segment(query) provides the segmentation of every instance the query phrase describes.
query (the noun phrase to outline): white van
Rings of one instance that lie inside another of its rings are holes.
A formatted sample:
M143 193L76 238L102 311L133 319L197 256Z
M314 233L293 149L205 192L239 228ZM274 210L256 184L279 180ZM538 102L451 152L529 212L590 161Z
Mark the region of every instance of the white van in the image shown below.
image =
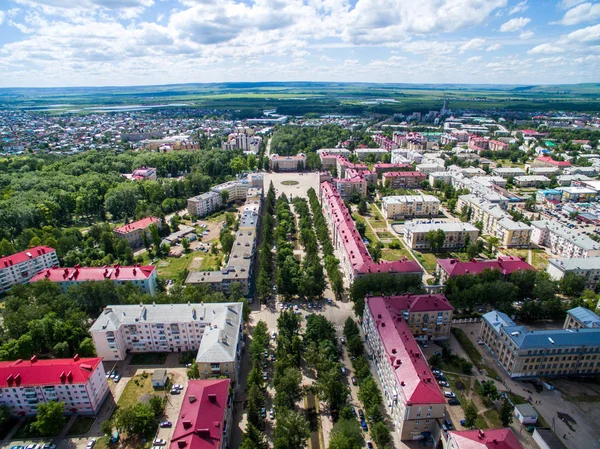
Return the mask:
M455 393L454 393L450 390L444 390L444 396L448 398L454 398L456 397Z

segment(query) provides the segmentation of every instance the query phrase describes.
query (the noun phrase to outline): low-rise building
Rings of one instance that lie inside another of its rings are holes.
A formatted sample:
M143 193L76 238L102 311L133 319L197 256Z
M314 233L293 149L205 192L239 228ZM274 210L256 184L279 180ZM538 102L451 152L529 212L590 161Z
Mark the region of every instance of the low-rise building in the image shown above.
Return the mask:
M469 223L455 222L441 222L437 223L433 222L407 221L404 226L404 240L411 249L424 250L430 249L430 243L427 239L427 234L431 231L443 230L445 237L443 244L439 249L444 250L463 248L467 239L471 242L477 241L479 234L479 229Z
M600 256L600 243L594 241L587 236L553 221L544 220L530 222L533 229L531 236L531 242L537 245L549 247L552 253L557 255L562 258L581 258L596 257Z
M504 428L502 429L482 429L459 431L449 431L442 439L444 449L524 449L513 432L511 428Z
M499 176L503 178L507 178L519 176L525 176L526 172L522 169L515 167L504 167L500 168L495 168L491 171L494 175Z
M157 172L156 168L142 167L135 170L130 174L122 174L127 179L137 181L144 180L157 181Z
M600 328L593 327L562 329L529 330L523 326L517 326L506 314L496 311L492 311L483 316L479 338L510 377L515 378L520 378L566 376L597 376L600 371Z
M0 258L0 294L8 291L13 285L26 283L29 281L42 270L59 266L57 254L55 249L47 246L37 246L24 251Z
M124 285L129 283L137 287L144 293L155 296L157 292L156 278L156 266L121 266L116 264L111 267L84 267L76 266L72 268L50 268L43 270L33 277L30 282L35 282L47 280L60 286L61 290L66 293L72 285L80 284L86 282L98 282L109 281L117 285Z
M383 184L387 187L388 186L393 189L410 188L419 188L421 182L427 179L427 174L422 172L414 171L410 171L406 172L387 172L382 175Z
M187 204L188 213L193 216L200 217L206 216L219 209L222 204L222 198L220 194L214 191L210 191L188 199Z
M271 155L269 160L270 166L271 171L301 171L305 170L306 166L306 156L301 153L300 154L291 156L282 156L275 154Z
M151 380L152 387L156 389L160 388L164 388L167 385L168 381L168 377L167 370L165 369L155 369L152 375Z
M572 273L578 276L583 276L586 281L585 289L596 290L600 281L600 257L590 257L586 258L570 258L550 259L548 262L547 272L553 280L560 281L567 273Z
M227 192L226 194L227 198L227 202L240 201L246 199L248 189L252 186L247 179L237 179L213 186L211 189L211 191L220 195L223 195L223 192Z
M382 208L383 216L387 219L395 219L407 217L433 217L439 214L440 201L437 197L430 195L402 195L400 196L387 196L382 198Z
M600 317L592 311L583 307L577 307L567 311L567 315L563 327L565 329L600 329Z
M169 449L228 449L233 421L232 417L233 405L233 398L230 392L230 379L221 379L217 380L189 380L170 442Z
M90 329L96 353L106 361L124 360L129 353L198 351L196 358L201 378L225 376L237 383L242 349L244 345L242 327L242 303L231 303L162 304L118 305L108 305Z
M587 181L591 180L591 178L585 175L579 174L574 174L572 175L560 175L556 177L557 182L559 186L571 186L573 182L583 181Z
M402 171L408 171L412 170L412 165L407 163L400 163L396 164L390 163L378 163L373 165L373 168L378 177L381 177L382 174L387 172Z
M535 270L535 268L519 257L513 256L500 256L496 259L490 260L474 260L467 262L462 262L456 259L437 259L436 275L440 284L444 284L449 278L466 275L477 275L481 273L485 270L498 270L506 280L513 272L520 271Z
M560 187L556 188L562 192L561 202L566 203L573 202L578 203L586 203L592 201L596 198L598 192L596 190L588 188L576 186L572 186L568 187Z
M428 299L412 300L406 297L365 297L365 307L362 324L369 353L375 364L375 371L381 383L387 410L394 423L394 430L401 440L413 440L422 438L425 432L435 433L439 431L438 421L444 418L446 401L435 378L432 374L425 358L413 336L409 325L411 317L420 314L427 317L427 322L423 317L421 333L423 328L432 328L432 335L438 329L439 335L443 334L442 328L449 330L452 314L452 308L447 301L433 296ZM429 319L430 313L433 318Z
M381 161L384 155L388 155L392 149L396 149L396 145L392 142L388 140L388 144L386 147L378 148L356 148L354 152L360 161L365 161L369 156L373 157L377 161Z
M556 167L562 170L566 168L571 167L571 163L567 161L558 161L554 160L551 156L539 156L532 162L532 166L549 167Z
M514 177L514 182L516 186L523 187L544 187L548 186L551 182L551 180L545 176L541 175L527 175L523 176L518 176Z
M52 401L61 402L65 404L65 413L71 414L94 415L98 413L109 391L108 383L103 368L101 358L81 358L77 355L68 359L58 359L38 360L35 355L29 360L21 360L0 362L0 404L8 407L13 415L17 416L36 415L38 405Z
M532 166L534 167L529 167L528 171L530 175L539 175L551 177L552 176L557 175L560 173L560 169L557 167L540 167Z
M514 414L517 419L521 424L528 425L536 425L538 418L538 414L534 407L529 403L525 403L521 404L515 404L514 410Z
M115 228L113 231L116 237L127 241L132 248L140 247L143 243L143 235L145 234L148 239L151 240L150 225L156 225L158 229L162 229L162 223L160 219L156 217L149 217Z

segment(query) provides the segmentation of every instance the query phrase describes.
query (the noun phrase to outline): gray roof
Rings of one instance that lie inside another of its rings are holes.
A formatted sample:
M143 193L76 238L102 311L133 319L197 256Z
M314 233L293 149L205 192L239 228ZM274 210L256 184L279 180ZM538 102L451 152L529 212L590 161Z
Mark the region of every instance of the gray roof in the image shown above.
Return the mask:
M567 311L567 313L580 323L586 327L591 328L600 328L600 317L592 311L588 309L581 307L577 307Z
M157 369L153 372L151 380L154 382L155 381L164 381L164 380L167 375L167 370L165 369Z
M551 232L580 247L583 249L594 250L600 249L600 244L591 239L583 234L552 221L544 220L540 220L538 221L532 221L531 225L540 229L546 229Z
M538 417L539 415L538 413L533 406L529 403L524 403L522 404L516 404L515 407L519 412L522 416L529 417Z
M550 259L548 262L556 267L562 271L568 272L571 271L579 271L600 270L600 257L590 257L588 258L564 258Z
M436 197L432 195L400 195L396 196L387 196L382 198L383 203L391 204L410 203L421 202L425 202L440 203L440 200Z
M502 312L496 311L485 313L482 318L488 322L492 326L497 333L501 327L515 326L515 323L511 320L509 316Z
M441 229L445 232L470 232L474 231L479 232L478 228L473 225L469 223L459 222L452 222L430 223L423 223L416 221L410 221L405 223L405 229L410 231L420 233L418 232L425 233L431 230L436 230Z
M200 363L221 363L235 360L237 344L239 338L242 319L242 303L229 303L230 305L220 310L221 313L214 313L210 325L205 328L204 334L197 354L196 361Z
M549 449L567 449L567 448L557 435L550 429L536 428L534 433L538 433L546 444Z
M188 201L200 201L207 200L213 198L220 198L220 196L217 192L211 191L209 191L188 199Z

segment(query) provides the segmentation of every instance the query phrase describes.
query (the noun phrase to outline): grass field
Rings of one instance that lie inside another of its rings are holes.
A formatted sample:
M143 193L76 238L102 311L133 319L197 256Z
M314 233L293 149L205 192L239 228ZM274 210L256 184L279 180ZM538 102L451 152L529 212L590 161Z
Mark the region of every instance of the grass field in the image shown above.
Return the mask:
M530 250L532 251L532 265L537 269L546 269L548 265L548 261L551 257L542 249L536 249L538 248ZM523 258L527 261L528 259L528 249L506 249L506 250L501 251L507 255L511 255L516 256Z
M383 248L382 251L382 259L388 261L394 261L403 259L404 257L409 260L415 260L412 256L409 251L404 248L402 249L397 249Z
M376 233L379 239L391 240L395 239L395 236L389 232L385 231L378 231Z
M371 229L366 222L365 218L361 216L357 213L353 213L352 216L354 218L355 222L360 222L365 224L366 228L365 236L369 241L371 243L375 243L380 240L376 237L376 236L371 230Z
M125 407L137 404L142 396L156 393L151 383L151 376L148 372L143 374L134 376L127 384L117 404L120 407Z
M376 220L383 220L383 218L376 205L372 203L369 204L370 209L370 213L372 217Z

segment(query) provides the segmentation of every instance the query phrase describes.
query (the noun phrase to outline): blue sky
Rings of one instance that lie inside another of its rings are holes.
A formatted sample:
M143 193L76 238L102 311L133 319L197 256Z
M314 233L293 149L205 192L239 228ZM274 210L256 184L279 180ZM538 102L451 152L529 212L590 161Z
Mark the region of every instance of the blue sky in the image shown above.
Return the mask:
M65 86L157 84L234 81L350 81L371 82L545 84L600 82L600 0L342 0L0 0L0 86Z

